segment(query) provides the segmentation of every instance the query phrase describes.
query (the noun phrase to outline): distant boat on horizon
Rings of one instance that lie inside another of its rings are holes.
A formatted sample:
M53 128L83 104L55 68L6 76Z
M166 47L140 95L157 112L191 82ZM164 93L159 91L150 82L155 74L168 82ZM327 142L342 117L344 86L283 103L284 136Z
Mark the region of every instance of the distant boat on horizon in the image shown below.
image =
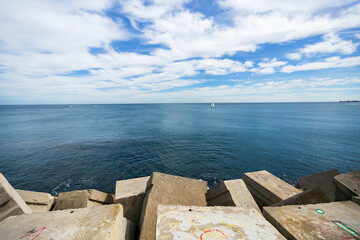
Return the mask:
M214 103L214 99L213 102L211 104L211 108L215 108L216 107Z
M338 101L341 102L360 102L359 100L348 100L346 101Z

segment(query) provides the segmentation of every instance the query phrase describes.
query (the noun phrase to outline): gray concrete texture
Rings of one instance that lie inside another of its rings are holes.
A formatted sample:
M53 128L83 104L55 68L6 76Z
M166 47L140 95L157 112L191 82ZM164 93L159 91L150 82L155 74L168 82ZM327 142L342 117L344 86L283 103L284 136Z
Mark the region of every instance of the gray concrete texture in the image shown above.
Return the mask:
M318 203L327 203L331 202L327 194L320 187L316 187L314 188L305 190L305 191L294 196L279 202L272 205L270 206L277 206L296 205L316 204Z
M317 187L321 187L329 197L330 201L335 201L336 199L336 187L334 181L334 177L340 174L338 170L337 169L333 169L331 170L330 170L312 175L297 179L299 185L304 191L310 189ZM340 200L347 200L343 198L344 199L337 199Z
M214 186L207 191L206 196L208 206L234 206L248 208L253 208L260 212L261 212L258 206L250 192L242 179L232 180L224 181Z
M171 204L188 206L192 205L201 206L206 206L206 201L205 194L207 190L207 182L204 181L165 174L154 172L151 176L147 184L146 196L143 203L142 211L140 221L140 240L155 240L156 234L156 229L157 207L160 204Z
M115 197L115 203L121 203L124 209L124 216L132 221L138 226L141 213L144 198L146 194L146 189L147 183L150 177L149 175L148 177L144 177L125 180L121 180L116 182Z
M334 177L335 183L337 188L348 197L349 197L350 200L352 196L359 196L360 194L360 171L356 171L354 172L346 173L338 175Z
M135 178L131 179L123 180L116 181L115 197L115 201L118 201L124 198L126 198L138 195L138 194L145 193L148 180L150 179L150 175L145 177Z
M241 239L256 240L265 239L263 240L285 239L258 211L253 208L231 207L209 207L187 206L165 205L158 205L158 211L156 237L157 240L171 240L175 239L190 240L207 240L220 239L237 240Z
M24 214L28 213L32 213L32 210L27 206L25 202L12 186L10 184L4 176L0 173L0 221L10 216Z
M1 239L46 239L59 239L76 240L80 239L84 240L91 239L101 239L122 240L125 238L126 230L125 222L123 216L122 206L119 204L114 205L110 205L77 209L28 214L10 217L0 223L0 233Z
M359 206L360 204L360 197L358 196L353 196L352 199L353 202L358 204Z
M306 240L320 239L324 240L353 239L360 239L360 206L350 201L345 201L341 202L336 202L317 204L301 205L297 205L277 207L264 207L263 211L265 218L281 232L287 239Z
M16 190L17 192L30 208L33 212L43 212L50 211L50 210L53 206L55 202L55 197L54 197L48 193L30 191L20 190Z
M302 192L302 190L298 189L275 176L268 172L264 170L262 171L252 172L248 173L244 173L242 178L251 193L257 201L260 207L267 206L271 205L291 197Z
M83 190L67 192L60 193L57 198L55 206L53 210L61 210L68 209L81 208L93 206L98 206L113 203L113 199L111 195L111 194L104 193L93 189L88 189L90 190Z

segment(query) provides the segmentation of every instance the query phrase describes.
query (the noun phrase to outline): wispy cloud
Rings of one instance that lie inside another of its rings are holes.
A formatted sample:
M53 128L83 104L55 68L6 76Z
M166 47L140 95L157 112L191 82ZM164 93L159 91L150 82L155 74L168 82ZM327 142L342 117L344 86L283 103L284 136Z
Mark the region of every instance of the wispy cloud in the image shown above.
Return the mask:
M328 53L339 53L345 55L351 54L355 52L359 44L360 43L355 43L351 40L343 40L337 35L333 33L329 33L329 34L324 35L324 41L314 44L307 45L303 48L299 49L297 52L288 54L287 57L290 59L300 60L302 55L304 55L308 57L315 54Z
M360 57L353 57L345 58L335 57L332 57L325 59L325 61L315 62L306 63L293 66L294 65L288 65L282 68L282 72L291 73L295 71L301 71L316 70L334 68L347 67L351 67L360 65Z

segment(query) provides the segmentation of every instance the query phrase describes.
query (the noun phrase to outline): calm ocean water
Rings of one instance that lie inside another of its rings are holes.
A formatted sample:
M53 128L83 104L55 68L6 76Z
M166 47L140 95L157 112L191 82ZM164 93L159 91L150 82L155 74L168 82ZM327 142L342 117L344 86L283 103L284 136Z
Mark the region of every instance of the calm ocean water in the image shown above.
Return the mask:
M9 106L0 106L0 170L15 188L28 190L43 191L55 194L62 191L93 188L107 192L114 192L116 180L145 176L154 171L207 180L211 185L220 180L240 178L244 172L260 170L264 169L293 184L297 178L334 168L342 172L360 170L360 103L268 103L266 104L217 104L217 108L212 109L209 104L145 104L123 105L71 105Z

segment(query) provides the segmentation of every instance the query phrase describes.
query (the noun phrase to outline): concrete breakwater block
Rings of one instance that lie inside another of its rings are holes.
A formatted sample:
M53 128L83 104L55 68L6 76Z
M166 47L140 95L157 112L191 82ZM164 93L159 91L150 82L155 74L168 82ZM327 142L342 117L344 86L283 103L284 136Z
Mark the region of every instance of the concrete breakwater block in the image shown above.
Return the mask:
M30 208L33 212L43 212L50 211L50 210L54 204L55 200L55 197L54 197L48 193L20 190L16 190L17 192Z
M261 212L258 206L250 192L242 179L232 180L224 181L214 186L207 191L206 196L208 206L234 206L248 208L253 208L260 212Z
M353 196L352 199L353 202L358 204L359 206L360 204L360 197L358 196Z
M334 177L335 183L337 188L343 193L344 193L350 200L352 196L360 196L360 171L354 171L356 172L352 172L338 175Z
M298 240L309 239L324 239L328 240L343 239L360 239L360 206L350 201L345 201L343 202L336 202L319 204L299 205L276 207L264 207L263 211L266 219L270 222L288 239L294 239Z
M258 211L253 208L231 207L208 207L188 206L166 205L158 205L156 237L157 240L171 240L176 239L201 240L220 239L237 240L242 239L257 240L262 239L266 240L275 239L285 239Z
M327 194L320 187L316 187L314 188L305 190L305 191L294 196L279 202L272 205L271 206L277 206L296 205L316 204L318 203L327 203L331 202Z
M119 203L115 205L110 205L68 210L46 212L29 214L10 217L0 223L0 232L1 239L75 239L120 239L124 239L126 230L125 221L124 222L122 207Z
M264 206L268 206L276 203L291 197L302 192L302 190L296 188L275 176L268 172L264 170L262 171L252 172L248 173L244 173L242 178L246 184L246 185L256 200L260 200L261 201L260 205Z
M93 206L98 206L106 204L110 204L113 203L113 199L111 195L111 194L104 193L93 189L89 189L91 190L85 190L66 192L60 193L57 198L55 206L53 210L61 210L68 209L81 208Z
M321 187L323 189L330 199L330 201L335 201L336 199L336 187L334 181L334 177L340 174L338 170L337 169L334 169L330 170L312 175L297 179L299 185L304 191L313 188L317 187ZM345 199L337 199L340 200L347 200Z
M115 197L115 203L119 203L122 204L124 211L124 216L132 221L138 225L140 217L142 208L143 200L145 196L147 183L150 177L151 176L146 176L148 177L143 177L125 180L121 180L116 182Z
M25 202L12 186L9 183L4 176L0 173L0 221L10 216L24 214L28 213L32 213L32 210L27 206Z
M191 206L189 205L206 206L206 201L205 194L207 190L207 182L204 181L170 175L154 172L151 176L147 184L146 196L143 203L142 211L140 221L140 240L155 240L156 234L157 205L161 204L169 204Z

